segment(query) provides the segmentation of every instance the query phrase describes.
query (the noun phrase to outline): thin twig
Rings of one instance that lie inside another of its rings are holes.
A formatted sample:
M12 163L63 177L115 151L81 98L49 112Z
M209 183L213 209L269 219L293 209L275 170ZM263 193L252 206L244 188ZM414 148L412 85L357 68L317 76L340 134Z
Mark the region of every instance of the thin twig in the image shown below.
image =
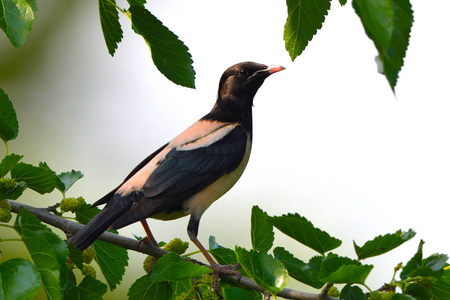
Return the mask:
M319 295L319 298L322 299L327 299L328 295L328 293L330 289L333 285L334 284L328 283L327 283L325 287L324 287Z
M57 208L61 205L60 204L59 202L51 206L47 207L47 211L54 213L56 215L61 216L61 212L60 214L56 209Z
M39 208L23 204L12 200L8 200L11 205L11 211L17 214L21 206L34 215L40 220L45 223L60 229L69 237L79 231L83 226L82 224L62 218L49 212L48 208ZM102 241L106 242L131 250L156 257L161 257L168 252L149 243L139 243L139 241L108 232L104 232L98 239ZM313 294L285 288L276 295L286 299L307 300L338 300L337 298L331 297L325 294ZM220 278L231 278L235 280L241 285L247 288L255 290L264 293L264 290L259 287L254 281L247 277L241 276L239 279L237 276L225 274L220 274ZM196 262L204 265L202 262Z

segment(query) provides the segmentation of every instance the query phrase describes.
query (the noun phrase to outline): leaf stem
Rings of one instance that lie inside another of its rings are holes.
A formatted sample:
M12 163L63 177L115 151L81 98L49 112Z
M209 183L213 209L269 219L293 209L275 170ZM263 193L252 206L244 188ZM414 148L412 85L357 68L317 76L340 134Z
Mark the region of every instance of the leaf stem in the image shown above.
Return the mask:
M4 140L3 141L5 145L5 148L6 152L5 156L8 156L9 155L9 151L7 142L8 141Z
M184 254L183 253L182 257L188 257L196 254L201 253L198 249L197 251L194 251L190 253Z
M119 8L115 2L110 0L106 0L107 2L113 6L118 10L124 14L128 16L125 10L120 8L120 6Z
M395 270L391 280L390 284L393 284L395 281L395 277L397 273L397 270Z
M4 242L15 241L20 241L21 243L22 239L18 238L9 238L7 239L0 239L0 242Z
M365 283L361 284L371 293L373 292Z

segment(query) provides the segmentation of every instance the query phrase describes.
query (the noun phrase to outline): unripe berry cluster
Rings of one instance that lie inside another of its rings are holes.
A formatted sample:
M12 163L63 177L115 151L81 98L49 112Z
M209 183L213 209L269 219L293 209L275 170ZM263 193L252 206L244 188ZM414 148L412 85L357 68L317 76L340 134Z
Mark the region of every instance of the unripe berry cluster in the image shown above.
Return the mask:
M3 177L4 178L0 178L0 183L8 190L13 190L16 186L17 182L11 178Z
M85 201L83 197L73 198L75 197L72 197L68 198L64 198L62 201L61 199L60 208L62 212L76 212L84 203L85 205Z
M188 242L184 242L180 239L178 238L176 238L171 241L163 246L163 249L167 251L176 253L180 255L185 253L185 252L189 246L189 244Z
M394 294L393 292L387 292L375 291L369 294L369 300L391 300Z
M327 294L329 295L327 296L334 297L338 298L340 294L339 290L334 286L334 285L330 287Z
M213 287L213 283L214 279L212 275L210 274L205 274L202 278L197 281L194 286L195 286L197 291L200 290L202 300L219 300L219 298L215 293ZM190 291L180 293L180 294L175 297L175 300L187 300L196 299L196 293L198 292L194 292L194 289L188 290Z
M95 269L89 264L93 261L95 254L94 247L90 246L87 248L82 252L83 264L81 271L83 275L88 275L94 278L96 278L96 273ZM69 269L74 269L75 265L73 261L69 258L67 261L67 265Z
M146 273L151 273L152 269L152 266L153 256L149 256L151 255L147 256L143 263L143 268Z
M83 265L82 274L86 276L87 275L92 276L90 277L96 278L96 272L94 268L90 265L86 264Z
M12 217L11 210L11 206L9 202L5 199L1 200L0 201L0 222L4 222L6 223L10 221Z
M90 246L84 250L82 254L83 260L83 261L85 264L89 264L91 263L93 259L95 254L94 249L92 246Z

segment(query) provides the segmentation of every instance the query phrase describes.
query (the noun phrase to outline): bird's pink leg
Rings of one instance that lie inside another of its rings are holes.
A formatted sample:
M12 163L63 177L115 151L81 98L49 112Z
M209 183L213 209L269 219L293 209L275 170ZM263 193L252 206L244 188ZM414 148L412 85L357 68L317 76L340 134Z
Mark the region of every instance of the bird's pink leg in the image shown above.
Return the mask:
M147 219L144 219L140 221L142 225L147 236L147 237L141 241L145 243L147 241L143 241L147 238L151 243L157 247L158 247L158 244L151 231L146 220Z
M158 247L158 244L151 231L146 220L147 219L144 219L140 221L145 231L147 236L142 239L139 243L144 242L142 243L151 242L154 246ZM151 263L150 261L149 269L151 269L158 259L157 257L153 257Z
M220 273L237 276L240 278L241 274L241 273L236 270L231 269L235 266L223 266L217 263L196 237L191 237L191 241L195 244L205 257L208 261L210 265L213 272L214 280L214 289L217 295L219 291L218 283L219 275Z

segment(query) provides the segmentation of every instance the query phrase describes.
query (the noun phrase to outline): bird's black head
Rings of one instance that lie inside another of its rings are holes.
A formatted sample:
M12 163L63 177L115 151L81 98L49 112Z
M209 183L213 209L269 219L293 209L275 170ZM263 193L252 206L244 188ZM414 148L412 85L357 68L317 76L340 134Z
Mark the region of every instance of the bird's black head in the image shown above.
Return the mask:
M218 97L217 101L211 112L203 118L227 122L240 122L251 131L251 124L252 120L251 112L253 103L253 99L257 91L261 86L266 78L272 74L285 69L281 66L268 66L252 62L244 62L234 65L227 69L223 74L220 80L219 86Z
M222 75L219 85L218 98L225 101L230 100L248 102L240 105L247 104L252 105L253 99L257 91L261 86L266 78L272 74L284 69L284 67L278 66L267 66L262 64L251 62L242 62L229 67Z
M226 122L240 122L251 134L252 128L252 111L253 99L257 91L261 86L266 78L272 74L285 69L281 66L268 66L252 62L244 62L232 66L224 72L220 80L219 85L218 98L212 110L201 119Z

